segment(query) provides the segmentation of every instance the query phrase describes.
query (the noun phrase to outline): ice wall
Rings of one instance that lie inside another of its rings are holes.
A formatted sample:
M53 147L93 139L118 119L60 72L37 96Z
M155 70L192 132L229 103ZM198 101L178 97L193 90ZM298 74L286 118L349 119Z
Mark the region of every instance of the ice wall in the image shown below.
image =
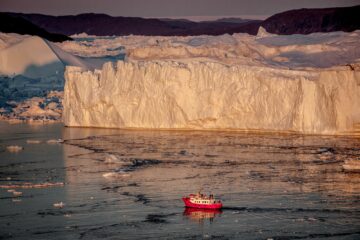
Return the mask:
M191 59L193 60L158 60L117 62L116 66L110 63L105 64L101 70L85 71L75 67L68 67L65 73L66 83L64 93L64 106L63 119L66 126L121 128L191 129L229 129L271 131L293 131L314 134L340 134L356 132L360 122L360 72L344 67L337 70L326 69L308 70L290 70L258 66L228 65L223 63Z

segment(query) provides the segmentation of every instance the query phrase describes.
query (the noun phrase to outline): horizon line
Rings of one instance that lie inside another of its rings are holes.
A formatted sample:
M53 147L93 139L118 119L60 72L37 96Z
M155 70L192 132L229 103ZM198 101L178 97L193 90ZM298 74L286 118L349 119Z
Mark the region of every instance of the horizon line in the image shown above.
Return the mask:
M181 20L182 19L191 21L195 22L208 21L215 21L220 19L229 18L233 18L251 20L264 20L273 15L248 15L244 14L234 15L210 15L188 16L161 16L157 17L153 16L137 16L115 15L117 16L106 13L98 12L86 12L74 14L69 14L57 15L41 13L27 12L20 12L0 11L0 13L4 13L25 14L37 14L41 15L57 17L64 16L73 16L85 14L102 14L107 15L113 17L123 17L134 18L155 19L172 19L176 20L177 19Z

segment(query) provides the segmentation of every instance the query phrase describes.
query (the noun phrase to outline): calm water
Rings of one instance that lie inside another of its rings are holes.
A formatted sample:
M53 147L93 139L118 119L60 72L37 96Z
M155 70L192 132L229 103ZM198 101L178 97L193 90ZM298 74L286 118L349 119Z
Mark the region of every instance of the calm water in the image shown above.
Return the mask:
M360 138L287 135L265 135L223 132L135 131L96 129L65 128L60 124L43 126L15 125L0 123L0 185L53 182L65 182L64 186L30 189L16 189L24 194L20 197L15 197L5 189L0 188L0 239L14 238L21 239L244 239L360 239L360 173L345 173L341 167L345 159L358 159L360 152ZM214 193L224 201L225 209L218 211L185 210L180 196L194 192L202 188L205 193ZM24 146L24 150L17 153L9 153L4 147L14 144ZM64 144L47 144L46 139L62 138L66 140ZM52 204L63 201L66 205L61 209L55 208ZM41 144L29 144L25 142L30 139L42 140Z

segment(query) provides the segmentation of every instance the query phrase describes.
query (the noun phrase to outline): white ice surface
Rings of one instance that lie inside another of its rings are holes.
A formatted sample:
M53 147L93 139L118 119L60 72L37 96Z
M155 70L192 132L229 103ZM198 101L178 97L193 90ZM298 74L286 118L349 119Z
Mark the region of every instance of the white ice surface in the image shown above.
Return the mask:
M103 47L109 49L120 45L125 47L127 55L126 62L120 61L116 64L108 63L102 69L91 72L72 67L67 68L65 75L64 106L63 119L66 126L126 128L187 129L220 129L266 131L291 131L313 134L356 134L360 132L360 74L358 65L360 44L360 31L349 33L320 33L305 35L280 36L269 34L263 29L257 36L242 34L215 36L177 37L151 37L133 36L103 39L97 39L87 43L88 49L101 43ZM72 47L85 44L81 42L70 43ZM84 50L83 54L93 54ZM61 45L66 49L67 43Z
M87 57L102 56L115 56L125 51L128 59L139 60L154 60L158 59L169 60L191 58L205 58L212 61L222 62L228 64L239 64L251 66L267 66L279 68L290 69L327 68L356 62L360 60L360 31L356 31L351 33L340 32L326 33L315 33L307 35L298 35L280 36L267 33L265 29L260 29L258 36L253 36L246 34L239 34L215 36L162 37L134 36L110 37L101 38L91 37L89 41L83 40L62 42L59 46L67 51L78 55Z
M360 111L360 72L356 69L359 52L359 32L352 33L340 33L282 36L276 36L265 34L261 36L237 35L226 35L215 37L204 36L192 37L130 37L102 40L111 45L119 41L130 43L126 50L128 55L126 62L120 61L115 65L108 63L99 71L83 71L78 68L69 67L65 73L64 108L63 119L66 126L135 128L190 129L221 129L265 131L292 131L314 134L353 134L359 133Z
M262 28L257 36L241 34L214 36L164 37L128 36L122 37L101 37L85 36L88 40L80 38L76 41L51 44L35 38L13 38L10 45L8 39L0 35L0 50L7 60L15 56L14 61L20 65L9 64L5 69L11 70L7 73L24 71L24 66L39 61L41 66L54 60L65 65L74 65L80 67L68 67L65 76L67 80L64 95L64 123L69 126L81 126L138 128L234 129L264 131L297 131L303 133L328 134L359 133L360 121L360 78L359 74L360 44L360 31L349 33L341 32L283 36L271 35ZM93 63L74 56L94 57L115 56L126 52L126 61L119 61L115 66L108 62L101 70L89 71L96 65L99 70L100 61L92 58ZM35 49L39 47L43 55L29 59L27 53L29 48ZM12 47L16 44L24 48L23 55ZM40 76L38 72L29 72L34 76ZM45 67L45 72L54 70ZM32 40L37 44L29 44Z
M3 48L0 48L0 75L13 76L21 75L33 79L39 79L48 77L58 75L62 78L65 66L77 66L87 70L101 67L102 65L90 63L85 60L66 52L53 43L36 36L27 36L19 37L19 35L11 34L1 34L0 39L3 43Z

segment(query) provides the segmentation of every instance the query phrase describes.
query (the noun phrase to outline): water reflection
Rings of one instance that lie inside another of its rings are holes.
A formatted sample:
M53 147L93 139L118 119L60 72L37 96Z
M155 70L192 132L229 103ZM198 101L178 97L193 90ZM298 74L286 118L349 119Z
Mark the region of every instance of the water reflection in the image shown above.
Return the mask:
M122 168L131 166L133 171L130 175L141 182L146 178L156 181L161 181L161 187L158 191L163 192L164 188L171 192L175 185L187 183L193 192L205 186L223 193L236 191L265 191L310 192L325 192L333 194L356 194L360 192L360 175L344 173L342 166L347 159L352 159L360 153L360 142L358 138L321 136L249 134L225 132L138 131L118 130L107 130L106 135L99 135L99 130L94 130L94 136L69 140L65 143L93 151L86 158L95 160L93 167L100 168L114 177ZM115 160L110 166L105 158L110 154ZM68 129L71 137L80 129ZM141 170L140 176L136 169ZM86 129L89 136L90 130ZM150 166L152 170L147 170Z
M222 212L220 209L205 209L189 208L185 208L183 215L185 216L192 221L201 224L205 222L203 221L209 220L210 223L212 223L216 217L220 217Z

